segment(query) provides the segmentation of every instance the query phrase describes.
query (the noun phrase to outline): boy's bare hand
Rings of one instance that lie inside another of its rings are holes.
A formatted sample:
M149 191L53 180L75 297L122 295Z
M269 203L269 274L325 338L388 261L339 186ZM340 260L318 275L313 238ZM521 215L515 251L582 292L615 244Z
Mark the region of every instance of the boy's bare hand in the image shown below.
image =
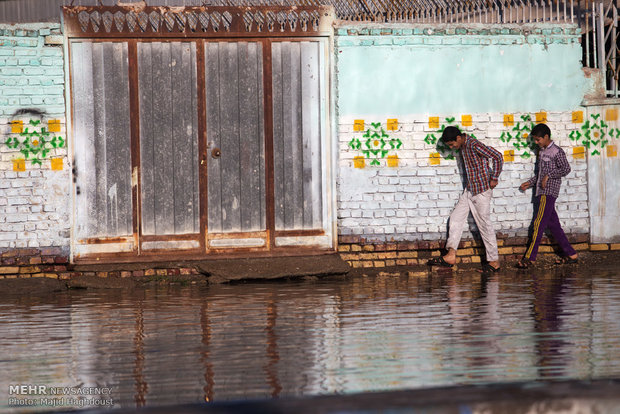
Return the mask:
M544 190L546 188L549 177L548 175L547 175L543 177L541 181L541 186Z
M529 182L525 182L521 184L519 188L520 188L521 191L523 191L527 190L530 186Z
M498 180L491 179L490 182L490 187L491 189L495 188L498 184Z

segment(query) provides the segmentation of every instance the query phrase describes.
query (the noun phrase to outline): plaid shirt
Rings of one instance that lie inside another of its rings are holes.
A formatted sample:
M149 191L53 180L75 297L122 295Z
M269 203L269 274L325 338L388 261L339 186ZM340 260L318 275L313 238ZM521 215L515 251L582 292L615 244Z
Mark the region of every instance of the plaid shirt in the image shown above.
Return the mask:
M503 164L503 158L500 152L483 144L476 139L466 135L466 140L461 152L464 163L467 182L467 188L474 196L490 189L490 180L498 180ZM492 171L489 165L489 159L492 161L493 167Z
M536 188L535 192L536 196L543 195L547 195L556 198L558 197L561 183L561 178L567 175L571 170L565 152L552 141L548 146L540 151L538 155L538 170L535 176L528 180L530 186L536 184ZM546 187L543 189L541 185L543 177L549 176Z

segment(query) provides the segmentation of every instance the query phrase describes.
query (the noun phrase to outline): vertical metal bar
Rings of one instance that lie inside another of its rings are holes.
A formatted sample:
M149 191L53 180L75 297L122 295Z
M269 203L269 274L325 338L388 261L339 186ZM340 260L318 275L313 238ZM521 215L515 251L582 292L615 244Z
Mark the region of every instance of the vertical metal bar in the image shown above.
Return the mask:
M593 0L592 7L592 41L593 59L593 63L592 67L597 68L598 66L597 51L597 37L596 14L596 9L594 1Z
M205 51L205 40L198 40L196 46L197 84L198 138L199 185L200 215L200 244L202 252L206 252L208 247L207 239L208 235L208 175L207 136L206 96Z
M614 96L617 97L618 95L618 87L617 64L617 28L618 14L616 5L614 3L613 8L613 13L612 34L610 43L610 47L613 47L613 53L611 59L611 64L613 72L613 79L612 77Z
M570 4L571 4L570 8L571 18L571 23L574 23L574 0L570 0Z
M140 151L140 123L139 82L137 44L137 40L128 40L128 46L129 90L130 112L136 115L130 117L131 166L132 176L132 216L134 247L134 253L139 255L141 251L141 196Z
M275 207L274 164L273 121L273 101L272 78L273 74L272 67L272 43L270 39L263 39L263 77L264 99L264 117L265 139L265 175L266 210L267 244L268 250L273 250L275 243Z
M503 1L498 7L498 23L504 23L504 19L505 15L504 10L504 6Z
M589 11L589 3L588 5L589 0L586 0L586 4L584 9L585 11L585 15L584 17L586 30L585 31L586 55L585 64L586 62L586 67L591 67L590 48L590 39L589 20L588 15L587 15ZM580 9L579 4L578 7Z
M604 33L604 5L601 1L599 4L599 29L597 32L598 49L599 69L603 70L603 74L605 77L606 64L605 60L606 60L605 46Z
M553 21L554 11L553 4L553 0L549 0L549 22L551 22Z

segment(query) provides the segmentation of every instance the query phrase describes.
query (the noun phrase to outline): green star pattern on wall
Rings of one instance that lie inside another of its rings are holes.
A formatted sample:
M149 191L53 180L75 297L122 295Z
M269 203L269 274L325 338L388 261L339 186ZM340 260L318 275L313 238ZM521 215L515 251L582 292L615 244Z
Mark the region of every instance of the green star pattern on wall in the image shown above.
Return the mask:
M38 120L29 120L29 126L25 127L23 131L19 133L11 134L5 142L8 148L13 149L18 149L24 156L26 160L30 160L33 165L42 165L42 162L47 156L52 149L61 148L65 146L66 142L62 137L49 132L46 128L42 126L37 129L42 121Z
M579 143L589 150L591 155L600 155L602 150L609 142L608 138L620 139L620 129L616 128L609 128L608 124L604 122L603 118L601 114L591 114L589 119L584 122L580 129L571 131L569 138L576 143Z
M532 152L536 146L536 145L530 135L532 130L535 125L532 120L531 115L527 114L528 115L522 115L520 121L513 127L511 131L504 131L500 136L500 140L505 143L510 143L512 140L512 146L519 152L521 157L527 159L532 156Z
M350 148L361 151L367 159L372 160L370 164L372 166L381 166L380 160L386 157L390 151L399 150L402 146L402 141L397 138L391 138L382 126L381 122L371 123L369 128L365 130L360 140L358 137L354 137L349 143Z

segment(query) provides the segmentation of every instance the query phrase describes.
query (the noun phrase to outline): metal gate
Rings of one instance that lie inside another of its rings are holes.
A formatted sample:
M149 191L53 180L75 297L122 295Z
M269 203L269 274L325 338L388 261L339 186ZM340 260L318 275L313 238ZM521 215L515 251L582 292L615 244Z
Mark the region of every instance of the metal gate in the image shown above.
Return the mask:
M334 245L331 193L332 177L329 146L328 108L328 40L325 19L331 18L331 9L241 8L165 8L84 7L64 9L66 32L69 36L75 199L73 255L76 260L178 255L197 256L236 252L263 254L298 252L300 248L331 249Z

